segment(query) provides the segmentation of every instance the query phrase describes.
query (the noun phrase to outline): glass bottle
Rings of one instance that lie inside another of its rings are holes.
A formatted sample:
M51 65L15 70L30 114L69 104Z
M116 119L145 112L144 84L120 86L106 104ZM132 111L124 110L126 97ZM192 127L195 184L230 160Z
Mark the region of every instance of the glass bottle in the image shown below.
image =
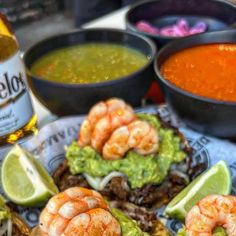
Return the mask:
M14 143L20 139L36 132L37 130L36 126L37 118L35 114L33 109L28 86L26 72L24 65L20 56L19 46L17 40L8 23L4 15L0 14L0 145L2 145Z

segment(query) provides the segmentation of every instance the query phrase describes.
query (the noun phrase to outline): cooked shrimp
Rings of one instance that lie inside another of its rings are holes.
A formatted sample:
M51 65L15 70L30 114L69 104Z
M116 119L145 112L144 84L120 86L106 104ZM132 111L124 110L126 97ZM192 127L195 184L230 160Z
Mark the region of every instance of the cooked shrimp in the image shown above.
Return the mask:
M212 236L214 228L218 226L222 226L226 231L228 236L236 236L236 197L234 196L215 195L211 195L206 197L200 201L191 209L187 215L186 220L186 236Z
M111 214L109 208L100 194L94 191L83 188L78 187L74 187L56 195L50 199L44 210L42 212L39 219L40 225L39 225L43 235L48 236L87 236L91 235L102 236L110 236L112 235L117 236L121 236L121 230L120 226L118 222Z
M132 109L125 108L123 109L117 109L113 111L98 121L95 126L93 132L91 141L92 147L100 153L102 152L102 148L105 143L109 138L115 129L116 129L124 125L126 125L136 119L136 116Z
M123 100L116 98L112 98L104 102L100 102L94 105L91 109L87 117L82 124L80 130L79 135L79 139L78 141L80 146L85 146L90 144L91 142L91 138L94 127L97 122L103 117L109 113L117 109L122 109L126 108L128 109L132 109L131 107L126 104Z
M150 125L150 129L149 133L145 136L144 135L142 139L138 144L137 142L137 146L134 146L134 150L138 153L142 155L146 155L156 153L158 151L159 147L159 137L158 133L156 129Z
M113 159L111 160L122 158L128 150L133 149L138 153L144 155L151 154L157 152L159 147L159 137L156 129L149 124L148 122L140 120L136 120L125 126L119 128L114 131L109 139L105 144L103 148L103 158L106 159Z

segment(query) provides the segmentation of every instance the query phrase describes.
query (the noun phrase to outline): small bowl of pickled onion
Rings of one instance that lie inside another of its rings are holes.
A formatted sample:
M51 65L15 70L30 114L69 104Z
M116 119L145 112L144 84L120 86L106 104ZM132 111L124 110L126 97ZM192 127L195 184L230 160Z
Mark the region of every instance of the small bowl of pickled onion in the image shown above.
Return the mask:
M236 5L226 0L190 0L150 0L148 1L144 1L133 6L129 10L126 15L126 25L128 30L134 31L149 37L154 40L159 48L172 40L192 35L212 31L218 31L227 29L233 27L236 21Z

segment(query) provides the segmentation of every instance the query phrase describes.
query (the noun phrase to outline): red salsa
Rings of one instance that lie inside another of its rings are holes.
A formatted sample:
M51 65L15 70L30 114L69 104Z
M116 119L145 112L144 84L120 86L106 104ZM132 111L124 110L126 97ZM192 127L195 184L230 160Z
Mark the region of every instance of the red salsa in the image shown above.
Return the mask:
M165 61L161 67L161 72L165 79L169 81L178 87L191 93L205 97L225 101L231 101L236 102L236 44L213 44L207 45L197 46L183 50L171 56Z

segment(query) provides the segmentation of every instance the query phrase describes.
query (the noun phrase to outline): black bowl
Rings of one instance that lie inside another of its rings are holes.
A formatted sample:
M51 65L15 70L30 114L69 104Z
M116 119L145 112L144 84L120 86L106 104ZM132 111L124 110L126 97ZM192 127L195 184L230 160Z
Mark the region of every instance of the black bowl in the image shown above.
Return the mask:
M168 81L164 79L160 72L160 67L167 58L173 54L186 48L192 47L197 45L201 45L215 43L236 43L236 30L232 30L230 31L212 32L188 37L174 41L163 48L159 53L155 61L154 68L160 84L164 92L166 100L169 105L186 124L192 128L198 131L216 136L227 138L231 138L236 137L236 102L227 102L210 99L192 94L177 87Z
M126 13L126 23L127 29L141 34L149 37L155 41L158 47L160 47L177 38L178 37L170 37L155 35L143 32L137 29L135 25L139 20L145 20L149 22L153 25L157 27L161 27L175 24L178 18L186 18L192 27L198 20L203 21L207 23L208 27L207 31L215 31L224 30L230 28L235 27L236 19L236 5L226 0L156 0L146 1L146 0L134 6Z
M24 55L24 60L27 70L31 87L36 97L51 111L56 114L61 116L64 115L83 114L88 112L89 108L97 102L112 97L118 97L122 98L132 105L136 106L140 105L141 100L147 91L154 77L153 63L156 51L155 44L147 38L133 33L129 33L125 31L109 29L85 29L64 34L57 35L46 39L38 43L29 49ZM149 58L148 63L143 67L134 73L127 76L112 81L89 84L66 84L48 81L33 75L29 72L32 65L37 59L51 51L60 48L77 44L89 43L90 42L96 42L120 44L138 50Z

